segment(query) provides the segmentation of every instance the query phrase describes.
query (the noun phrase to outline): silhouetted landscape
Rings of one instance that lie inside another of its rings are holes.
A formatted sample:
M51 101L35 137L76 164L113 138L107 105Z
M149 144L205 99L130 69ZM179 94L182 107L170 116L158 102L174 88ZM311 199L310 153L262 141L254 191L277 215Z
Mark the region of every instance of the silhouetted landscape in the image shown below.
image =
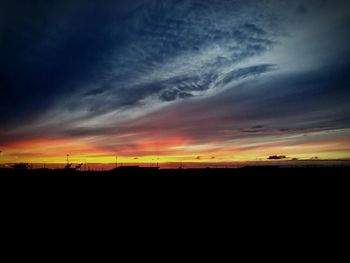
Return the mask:
M334 178L339 177L343 179L349 178L350 172L350 166L336 167L297 167L261 166L248 166L240 168L230 168L184 169L160 169L157 167L123 166L107 171L78 171L74 169L49 169L45 168L39 169L0 169L1 176L22 177L53 177L57 176L70 177L210 177L239 178L254 178L258 179L275 178L287 178L304 180L307 179L318 180L326 178Z
M347 178L350 174L350 77L350 1L340 0L283 1L235 0L170 0L38 1L0 0L0 177L22 178L29 177L148 177L273 178L297 178L301 182L307 178Z

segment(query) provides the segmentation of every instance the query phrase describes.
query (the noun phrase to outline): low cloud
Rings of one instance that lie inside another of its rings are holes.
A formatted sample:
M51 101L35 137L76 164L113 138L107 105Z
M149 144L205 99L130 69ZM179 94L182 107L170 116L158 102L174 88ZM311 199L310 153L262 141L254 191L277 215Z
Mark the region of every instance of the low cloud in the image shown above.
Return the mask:
M270 156L269 155L268 160L284 160L288 158L287 156L281 155L272 155L274 156Z

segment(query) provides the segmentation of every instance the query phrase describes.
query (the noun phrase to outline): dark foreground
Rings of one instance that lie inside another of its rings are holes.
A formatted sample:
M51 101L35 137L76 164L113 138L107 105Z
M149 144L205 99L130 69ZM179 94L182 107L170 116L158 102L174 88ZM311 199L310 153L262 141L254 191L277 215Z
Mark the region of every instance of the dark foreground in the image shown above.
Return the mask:
M300 167L290 168L268 167L249 167L237 169L172 169L138 168L133 168L125 168L109 171L97 171L81 172L70 170L0 170L0 195L7 200L24 195L31 199L33 195L38 196L38 200L43 201L49 196L60 199L77 195L81 198L85 199L89 197L106 200L115 200L116 196L122 200L137 200L134 202L159 202L163 200L193 197L205 200L209 203L213 203L212 199L244 201L253 199L253 202L269 203L271 201L259 201L265 196L275 202L283 199L282 197L293 200L310 196L312 200L320 200L324 203L333 204L330 200L344 201L350 199L350 167ZM88 199L92 202L96 200Z
M259 179L270 178L298 178L307 179L305 178L320 179L324 178L333 179L338 178L344 180L350 179L350 167L305 167L285 168L273 167L270 166L266 167L247 167L236 169L161 169L151 168L129 167L122 167L109 171L88 171L84 172L72 170L56 169L58 170L42 169L25 170L7 169L0 169L0 176L3 177L141 177L193 177L234 178L255 178Z

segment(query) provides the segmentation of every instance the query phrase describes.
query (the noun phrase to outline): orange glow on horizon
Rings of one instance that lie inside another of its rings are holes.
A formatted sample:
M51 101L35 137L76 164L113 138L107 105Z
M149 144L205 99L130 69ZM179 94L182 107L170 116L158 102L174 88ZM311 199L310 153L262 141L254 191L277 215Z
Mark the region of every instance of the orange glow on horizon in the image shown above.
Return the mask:
M326 139L321 141L307 142L302 144L290 145L278 141L266 142L239 140L228 145L223 145L219 142L213 142L205 144L193 144L190 139L182 137L174 137L155 140L139 140L131 147L126 146L118 147L118 151L98 147L86 139L39 139L20 141L9 145L1 146L2 154L0 162L5 163L25 162L32 163L41 163L64 164L66 161L66 154L70 154L70 162L77 163L81 163L85 162L106 164L115 163L118 155L118 162L127 164L138 163L181 163L179 162L198 163L243 162L261 160L265 160L272 155L285 155L290 158L309 159L315 157L322 159L348 159L350 156L350 143L345 144L343 139Z

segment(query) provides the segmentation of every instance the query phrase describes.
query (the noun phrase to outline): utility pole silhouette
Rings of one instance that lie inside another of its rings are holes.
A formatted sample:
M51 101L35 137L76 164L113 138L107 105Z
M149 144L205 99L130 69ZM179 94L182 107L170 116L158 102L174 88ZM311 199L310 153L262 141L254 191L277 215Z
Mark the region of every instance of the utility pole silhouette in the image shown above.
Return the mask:
M115 168L118 168L118 156L116 156L116 159Z
M66 156L67 160L66 159L67 164L66 162L66 167L64 168L69 169L70 169L72 164L69 163L69 156L71 155L67 154Z

